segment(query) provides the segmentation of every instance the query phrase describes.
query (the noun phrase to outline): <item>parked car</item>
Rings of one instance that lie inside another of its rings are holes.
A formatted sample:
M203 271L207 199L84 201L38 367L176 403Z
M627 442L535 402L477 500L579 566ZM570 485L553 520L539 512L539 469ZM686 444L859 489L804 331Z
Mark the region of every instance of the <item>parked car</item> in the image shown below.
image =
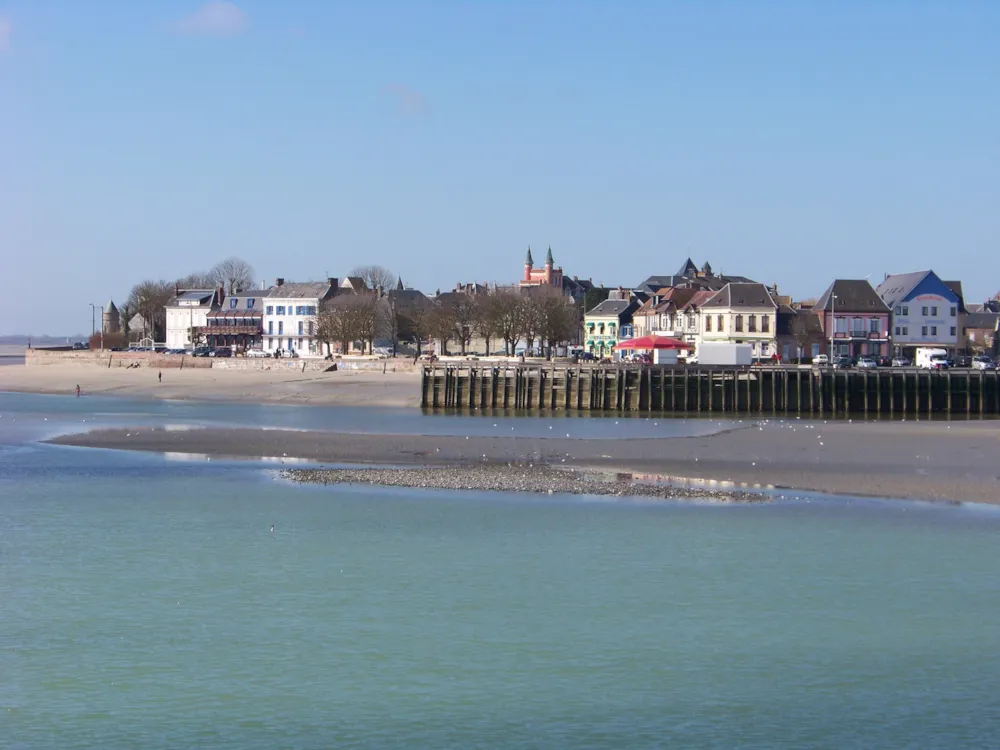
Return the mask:
M816 366L825 366L829 364L829 360L828 355L824 354L819 354L812 358L812 364Z
M200 347L195 347L191 353L193 357L206 357L211 356L212 348L207 346L198 346Z
M877 360L871 356L861 356L857 361L857 367L860 369L875 369L879 367Z
M965 355L955 355L950 361L950 366L952 367L967 368L972 366L972 357Z
M266 358L270 356L268 353L260 349L249 349L245 351L244 356L248 358Z
M881 356L877 358L878 366L881 367L892 367L892 358L885 356Z
M590 352L581 352L578 356L579 361L586 362L592 362L596 360L596 356Z
M910 360L904 357L896 357L891 360L891 367L910 367L911 365Z
M84 350L88 350L89 348L88 344L81 342L75 342L72 346L72 350L77 351Z
M990 371L997 369L996 363L988 356L980 355L972 358L972 365L973 370Z
M232 356L232 350L227 347L219 347L211 351L208 356L218 358L228 358Z
M854 366L854 363L851 357L847 356L838 356L834 363L834 369L848 369Z

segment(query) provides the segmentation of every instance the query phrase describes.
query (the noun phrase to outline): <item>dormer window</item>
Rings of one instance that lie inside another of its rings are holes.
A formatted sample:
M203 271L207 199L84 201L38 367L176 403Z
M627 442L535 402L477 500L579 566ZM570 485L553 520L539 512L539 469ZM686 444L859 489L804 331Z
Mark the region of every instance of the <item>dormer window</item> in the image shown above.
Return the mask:
M253 298L248 298L247 301L247 309L251 311L254 307L255 299Z
M234 297L230 298L230 309L236 309L238 304L238 298Z

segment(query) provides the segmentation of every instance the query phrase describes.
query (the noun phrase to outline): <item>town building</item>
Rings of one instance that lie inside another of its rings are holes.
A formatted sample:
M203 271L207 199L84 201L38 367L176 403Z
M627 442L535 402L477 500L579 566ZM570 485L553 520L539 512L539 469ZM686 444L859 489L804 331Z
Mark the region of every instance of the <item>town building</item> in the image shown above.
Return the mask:
M701 330L697 337L698 346L704 342L720 342L752 345L754 357L767 358L775 354L777 304L766 286L759 283L729 283L715 294L700 307Z
M540 268L535 268L531 250L529 246L524 265L524 274L518 285L521 289L542 286L555 286L578 302L582 301L587 292L594 287L592 280L586 279L580 279L576 276L570 277L564 274L563 269L555 266L551 247L548 248L544 265Z
M196 344L202 344L214 348L229 347L239 354L249 349L260 349L262 344L264 296L262 291L258 293L244 292L227 297L220 306L214 308L207 313L205 326L196 330Z
M585 350L600 359L612 357L615 351L615 345L619 342L633 337L632 316L639 306L641 301L624 293L603 301L584 314L584 344Z
M753 280L742 276L733 276L715 273L710 263L706 261L700 270L689 257L682 265L676 274L668 275L657 275L651 276L637 286L633 291L646 294L654 294L660 289L672 287L688 288L704 291L719 291L728 283L758 283Z
M634 332L636 336L655 335L683 339L685 330L685 317L682 312L687 304L698 294L702 294L702 302L712 296L713 292L700 292L692 288L676 287L658 289L636 312L633 317Z
M109 301L102 312L102 332L105 334L118 334L121 330L121 315L119 309L111 299Z
M959 342L961 298L931 270L912 273L889 275L875 290L891 311L891 339L894 352L912 358L917 347L929 347L942 348L952 352L958 348Z
M967 354L977 354L996 355L998 350L998 332L1000 332L1000 313L988 311L984 312L971 312L965 315L962 322L960 345Z
M822 294L813 307L821 322L827 353L830 358L845 356L856 358L862 355L890 356L890 309L867 280L836 279Z
M783 362L792 363L799 363L813 360L824 348L823 323L812 307L794 303L788 297L776 298L778 305L776 320L777 329L776 338L777 352Z
M174 294L165 306L165 342L167 349L189 349L194 346L197 333L206 326L208 313L221 306L225 295L223 289L182 289L175 287ZM133 319L129 323L129 330L146 330L146 322Z
M264 314L262 320L262 349L268 353L296 354L305 357L321 357L325 355L316 337L320 305L338 294L341 285L337 278L331 277L324 281L300 282L288 282L283 278L277 278L274 285L263 292ZM363 288L365 284L359 279L348 279L349 286Z

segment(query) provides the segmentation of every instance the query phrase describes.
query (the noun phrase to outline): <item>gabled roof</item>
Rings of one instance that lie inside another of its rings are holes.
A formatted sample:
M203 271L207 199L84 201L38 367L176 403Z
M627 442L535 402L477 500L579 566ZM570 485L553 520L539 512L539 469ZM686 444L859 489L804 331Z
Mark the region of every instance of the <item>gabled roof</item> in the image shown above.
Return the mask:
M368 289L362 277L354 277L348 276L343 279L342 283L342 287L348 288L357 291L362 291Z
M770 307L777 309L777 305L765 285L758 283L729 283L702 305L706 308L724 308L728 309Z
M964 301L964 296L962 288L962 281L944 281L943 283L958 297L958 310L961 314L966 312Z
M287 282L269 287L261 296L273 299L315 299L322 300L334 295L336 287L330 284L329 280L309 282Z
M950 293L960 300L960 296L951 289L931 270L926 270L911 273L890 275L877 287L876 291L889 307L893 308L900 302L910 297L914 290L926 280L930 279L939 283Z
M167 307L179 306L182 301L188 306L193 302L200 306L212 305L216 300L216 296L219 290L215 289L198 289L196 290L177 290L177 292L166 304Z
M687 302L682 305L681 310L685 311L697 310L714 297L716 293L710 290L698 290L689 298Z
M638 305L636 301L630 300L608 299L600 303L591 310L586 313L586 316L603 317L617 316L619 317L636 309Z
M816 302L813 308L818 311L829 311L831 295L836 296L835 312L854 313L886 313L890 309L866 279L855 280L837 279L827 289Z
M968 329L976 329L995 330L1000 319L1000 313L984 312L979 312L975 313L969 313L964 317L963 328Z
M676 275L682 277L692 276L698 274L698 268L689 256L682 265Z

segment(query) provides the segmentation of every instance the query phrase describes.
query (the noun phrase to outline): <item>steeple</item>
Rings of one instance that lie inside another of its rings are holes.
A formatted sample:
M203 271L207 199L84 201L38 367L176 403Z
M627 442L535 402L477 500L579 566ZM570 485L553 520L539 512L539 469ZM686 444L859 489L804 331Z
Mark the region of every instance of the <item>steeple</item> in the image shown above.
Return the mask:
M548 267L554 265L554 262L552 253L551 246L549 246L545 261L545 263Z
M530 268L533 267L533 260L531 250L529 245L525 261L525 265Z
M396 290L399 291L403 291L405 288L402 281L401 276L397 276L397 281Z

